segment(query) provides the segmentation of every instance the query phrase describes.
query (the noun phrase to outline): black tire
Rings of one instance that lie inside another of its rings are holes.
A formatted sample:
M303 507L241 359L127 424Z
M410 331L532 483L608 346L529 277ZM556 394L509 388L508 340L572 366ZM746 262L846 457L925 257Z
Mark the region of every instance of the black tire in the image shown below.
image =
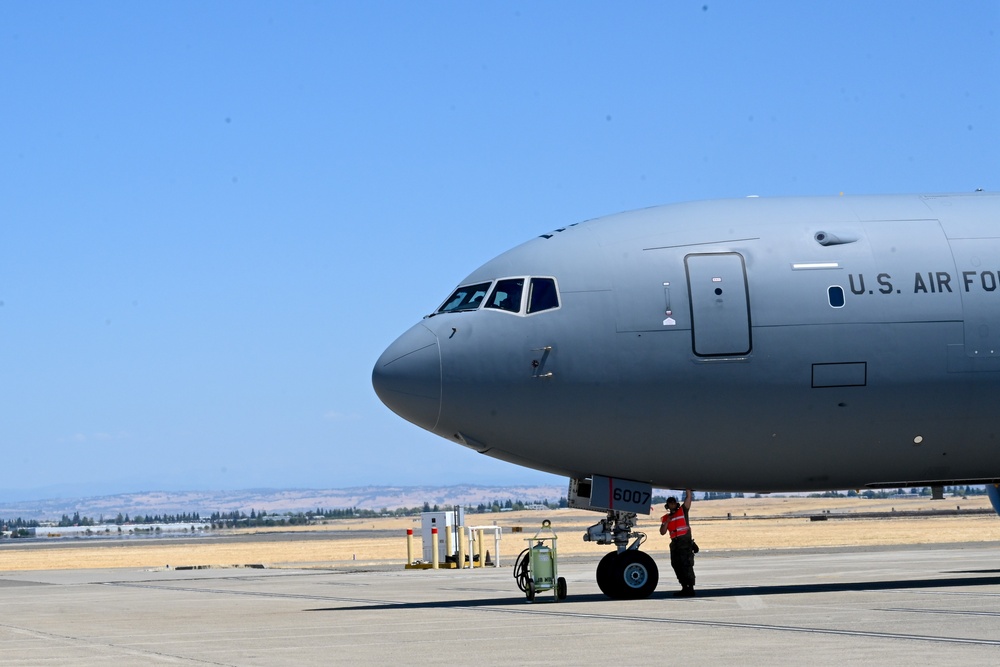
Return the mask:
M528 602L532 602L535 597L535 588L533 580L529 579L527 583L525 594Z
M556 600L565 600L567 595L567 589L566 580L562 577L557 578L556 595Z
M635 550L627 550L619 554L613 551L603 557L597 568L597 581L602 593L613 599L640 599L650 597L658 583L658 569L653 559L643 552Z
M658 568L652 558L646 553L636 550L629 550L622 553L615 562L615 572L614 577L618 579L622 599L639 599L648 598L654 591L658 583Z
M613 575L614 565L619 555L616 551L608 553L602 558L597 567L596 574L596 580L601 591L610 598L617 599L621 597L618 591Z

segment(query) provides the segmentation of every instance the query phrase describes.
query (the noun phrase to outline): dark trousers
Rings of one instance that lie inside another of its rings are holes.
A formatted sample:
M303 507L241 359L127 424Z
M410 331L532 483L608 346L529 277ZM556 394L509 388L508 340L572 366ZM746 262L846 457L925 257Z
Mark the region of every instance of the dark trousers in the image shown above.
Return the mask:
M693 587L695 584L693 540L690 535L682 535L671 540L670 547L671 564L678 580L682 587Z

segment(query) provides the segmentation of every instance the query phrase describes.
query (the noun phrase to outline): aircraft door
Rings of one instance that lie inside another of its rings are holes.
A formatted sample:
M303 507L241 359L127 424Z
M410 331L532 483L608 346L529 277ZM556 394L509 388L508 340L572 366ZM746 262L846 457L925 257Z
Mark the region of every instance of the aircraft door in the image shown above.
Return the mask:
M694 353L699 356L738 356L748 354L751 349L750 317L748 291L744 259L741 254L730 253L694 254L685 256L691 312L692 339Z
M1000 311L996 306L996 294L1000 293L1000 275L995 268L1000 265L1000 238L976 238L972 239L949 239L951 249L960 269L957 273L956 291L960 293L963 305L965 328L965 354L969 357L980 359L1000 357Z

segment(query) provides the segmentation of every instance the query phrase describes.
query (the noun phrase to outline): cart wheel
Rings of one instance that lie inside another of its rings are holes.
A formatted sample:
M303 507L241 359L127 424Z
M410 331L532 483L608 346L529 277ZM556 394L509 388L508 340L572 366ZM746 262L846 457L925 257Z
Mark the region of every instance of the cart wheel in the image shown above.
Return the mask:
M556 600L565 600L567 595L567 591L566 582L565 578L561 577L557 578L556 595Z
M526 590L526 597L528 602L532 602L535 597L535 588L533 580L529 579L527 583Z

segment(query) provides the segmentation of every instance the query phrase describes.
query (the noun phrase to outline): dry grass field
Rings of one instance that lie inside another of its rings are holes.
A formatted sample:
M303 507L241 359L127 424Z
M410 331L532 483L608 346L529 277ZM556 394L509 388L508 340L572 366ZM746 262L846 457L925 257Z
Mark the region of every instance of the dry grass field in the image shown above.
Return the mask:
M850 499L756 498L695 502L691 515L694 534L703 551L902 545L1000 541L1000 518L993 513L952 516L890 516L895 512L928 512L932 510L983 509L991 507L985 496L936 500L917 498L877 500ZM406 558L405 530L414 527L416 551L419 557L419 518L383 518L363 520L342 520L305 528L244 531L230 539L196 538L172 543L172 539L71 539L62 546L42 542L24 543L6 539L0 546L0 571L94 568L155 568L186 566L264 564L270 567L336 567L398 563L402 566ZM497 525L503 528L501 555L506 566L525 546L525 540L538 530L543 519L550 519L557 536L560 555L603 554L608 548L581 541L585 529L603 517L600 513L571 510L555 510L466 516L468 525ZM667 552L668 540L658 534L660 508L648 517L640 517L639 529L649 536L643 549L655 555ZM884 518L835 518L873 512L889 514ZM808 517L830 512L830 520L813 522ZM512 527L521 527L522 533L510 532ZM492 550L492 538L486 539L487 547ZM266 533L281 533L280 540Z

